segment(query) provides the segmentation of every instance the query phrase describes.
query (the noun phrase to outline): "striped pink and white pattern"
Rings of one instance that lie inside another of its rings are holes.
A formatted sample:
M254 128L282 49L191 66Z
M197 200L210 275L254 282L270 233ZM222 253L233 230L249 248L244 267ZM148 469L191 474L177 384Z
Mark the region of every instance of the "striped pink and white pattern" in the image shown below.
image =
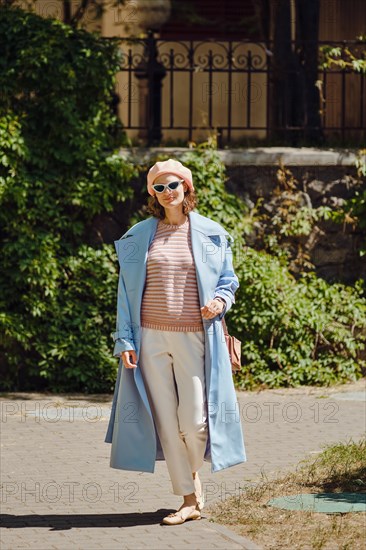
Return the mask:
M148 252L146 280L141 309L141 326L160 330L177 331L204 331L200 307L194 260L192 252L189 219L189 217L182 225L169 225L159 221L155 235Z

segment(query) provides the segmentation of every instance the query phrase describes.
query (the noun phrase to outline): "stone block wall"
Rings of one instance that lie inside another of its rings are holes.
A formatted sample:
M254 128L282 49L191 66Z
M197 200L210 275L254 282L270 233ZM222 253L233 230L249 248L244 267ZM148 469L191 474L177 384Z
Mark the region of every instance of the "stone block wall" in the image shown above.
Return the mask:
M315 266L317 274L330 282L343 282L351 285L360 277L366 279L366 256L362 257L359 252L362 247L366 248L366 233L351 224L339 224L329 220L323 220L316 223L314 230L305 245L310 255L310 260ZM359 180L355 167L335 166L291 166L290 169L297 181L304 197L304 203L315 208L322 206L336 207L343 205L344 201L354 196L357 190L366 190L366 183ZM255 204L258 198L262 196L269 212L273 190L277 184L276 173L278 166L232 166L227 169L229 178L227 185L228 191L241 195L251 209Z

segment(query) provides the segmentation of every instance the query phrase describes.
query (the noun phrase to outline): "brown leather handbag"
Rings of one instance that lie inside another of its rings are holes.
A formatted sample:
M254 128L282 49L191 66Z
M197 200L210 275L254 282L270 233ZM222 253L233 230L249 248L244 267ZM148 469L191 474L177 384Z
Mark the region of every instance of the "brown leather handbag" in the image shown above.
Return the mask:
M226 323L224 317L222 319L222 323L226 344L228 348L230 358L232 367L232 372L240 371L241 365L241 341L234 336L229 335Z

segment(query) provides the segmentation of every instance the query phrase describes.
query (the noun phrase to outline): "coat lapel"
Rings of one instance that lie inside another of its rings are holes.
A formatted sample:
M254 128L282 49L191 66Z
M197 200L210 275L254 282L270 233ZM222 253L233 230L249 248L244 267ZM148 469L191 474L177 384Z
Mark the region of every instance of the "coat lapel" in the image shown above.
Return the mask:
M158 221L156 218L150 218L142 225L138 224L136 227L126 233L122 238L115 242L118 258L123 274L127 292L129 293L137 291L137 294L142 294L144 288L146 276L146 265L149 246L155 234Z
M189 212L192 249L196 270L196 275L201 307L206 304L208 300L213 298L213 294L220 276L222 263L222 256L221 235L225 234L212 224L211 228L207 223L207 219L200 215L194 212Z

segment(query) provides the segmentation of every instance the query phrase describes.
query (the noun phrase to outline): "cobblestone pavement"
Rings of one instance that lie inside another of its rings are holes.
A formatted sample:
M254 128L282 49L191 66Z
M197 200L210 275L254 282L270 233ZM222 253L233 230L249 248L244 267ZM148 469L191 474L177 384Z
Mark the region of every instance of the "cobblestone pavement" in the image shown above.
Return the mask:
M256 549L256 544L211 521L209 514L204 508L202 521L191 521L175 527L160 525L161 518L181 505L180 497L172 494L165 462L158 460L154 474L116 470L109 467L110 447L104 440L111 403L111 396L53 395L8 393L1 396L1 505L2 523L1 550L33 548L37 550L160 549ZM239 407L237 413L241 415L248 462L211 474L210 463L205 463L200 472L207 504L244 490L246 484L260 480L262 476L269 478L281 470L293 468L305 457L319 452L324 444L357 440L364 435L366 420L365 380L331 389L310 388L267 390L260 392L238 392Z

